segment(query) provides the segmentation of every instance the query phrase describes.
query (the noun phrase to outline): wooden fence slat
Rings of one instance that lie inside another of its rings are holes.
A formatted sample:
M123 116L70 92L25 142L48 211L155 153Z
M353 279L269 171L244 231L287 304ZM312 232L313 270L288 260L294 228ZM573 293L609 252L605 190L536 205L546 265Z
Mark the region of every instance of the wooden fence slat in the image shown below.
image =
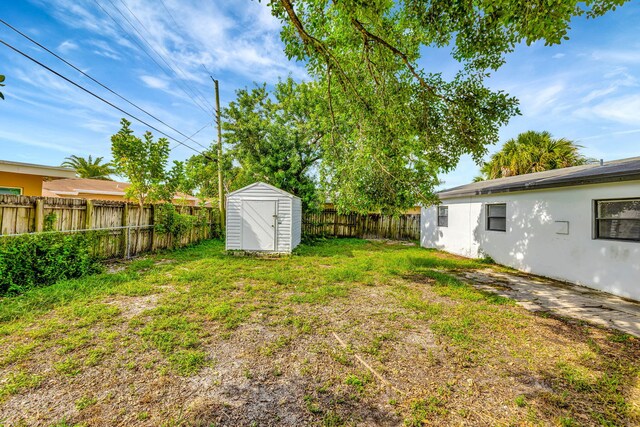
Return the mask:
M142 226L143 228L131 230L129 251L131 255L160 249L173 247L174 237L155 232L155 206L151 205L140 208L137 204L118 201L94 200L28 196L0 195L0 234L14 234L43 231L45 217L50 214L55 214L54 230L63 231L134 226ZM209 223L200 229L192 230L176 242L177 245L184 245L220 235L220 216L214 207L178 207L179 212L195 215L202 209L207 209ZM92 251L106 258L113 258L124 255L126 251L127 237L126 228L108 231L100 239Z
M357 237L362 238L384 238L400 240L418 240L420 236L420 214L405 214L397 216L384 215L375 213L367 214L338 214L334 209L327 209L317 213L303 214L303 234L311 236Z

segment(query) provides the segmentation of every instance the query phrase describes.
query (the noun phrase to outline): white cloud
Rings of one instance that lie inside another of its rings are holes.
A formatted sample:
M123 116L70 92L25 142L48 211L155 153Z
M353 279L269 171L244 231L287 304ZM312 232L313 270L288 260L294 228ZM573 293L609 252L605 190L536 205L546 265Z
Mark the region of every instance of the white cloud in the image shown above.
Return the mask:
M566 56L566 54L562 53L557 53L552 56L553 59L560 59Z
M591 54L591 58L596 61L601 62L613 63L618 64L636 64L640 63L640 52L635 49L631 50L618 50L596 51Z
M557 107L557 102L565 88L565 84L560 80L544 86L544 83L540 82L540 86L534 85L524 90L518 91L514 93L520 98L522 113L528 116L536 116L545 113L552 108Z
M167 90L169 86L169 82L167 80L160 78L152 76L147 75L143 75L139 77L147 86L154 89L158 89Z
M103 40L96 39L92 39L87 42L98 49L93 49L93 53L111 59L116 60L120 60L121 56L110 44Z
M636 125L640 125L640 116L638 113L640 110L640 95L639 93L606 100L590 108L589 111L593 114L601 118L624 124Z
M58 48L59 51L65 54L71 52L69 51L77 50L79 46L77 44L70 40L66 40L59 45Z
M99 8L92 4L70 0L55 0L47 4L56 18L72 28L81 28L109 40L109 44L102 41L95 53L108 58L119 59L127 56L112 47L114 43L130 49L147 60L138 47L132 45L128 38L133 37L155 57L155 49L163 58L155 58L163 68L173 68L178 78L207 85L208 77L202 70L202 63L217 74L229 72L256 80L266 80L270 83L290 74L297 78L306 78L307 74L303 67L287 59L283 52L283 46L279 39L280 23L271 13L270 7L266 3L248 0L217 3L211 2L165 0L169 13L155 1L145 0L129 0L125 2L129 10L121 3L115 2L119 12L111 5L102 4L103 8L114 17L118 25ZM32 0L46 7L44 0ZM127 20L133 24L140 34L133 30ZM129 33L124 35L123 28Z

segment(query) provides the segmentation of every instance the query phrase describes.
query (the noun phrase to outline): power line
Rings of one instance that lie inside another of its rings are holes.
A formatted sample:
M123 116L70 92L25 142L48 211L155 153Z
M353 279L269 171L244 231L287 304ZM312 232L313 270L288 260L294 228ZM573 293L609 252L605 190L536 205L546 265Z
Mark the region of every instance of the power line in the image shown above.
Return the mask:
M120 2L147 33L147 34L151 35L151 33L141 20L137 16L128 6L124 0L120 0ZM165 56L153 48L153 46L139 33L134 26L134 29L152 49L178 77L177 73L165 60ZM191 86L187 85L195 96L200 98L205 104L212 108L212 106L202 94L199 89ZM170 58L166 58L179 70L185 79L188 79L186 72L174 61ZM108 0L113 6L117 8L112 0Z
M129 36L132 42L137 45L140 50L144 53L155 63L158 68L171 78L174 78L167 71L164 67L160 65L154 57L150 54L146 48L140 44L136 38L131 36L123 26L97 1L99 0L93 0L99 8L122 30L125 35ZM195 100L193 96L186 91L179 80L175 80L179 88L193 101L194 105L203 111L203 112L208 115L212 113L204 107L197 101ZM122 15L122 12L118 9L116 10ZM126 17L123 16L126 20Z
M136 104L130 101L110 88L94 78L57 54L17 29L0 18L0 22L20 35L52 55L58 59L82 74L105 89L139 110L166 126L177 133L205 149L209 148L176 129L157 117Z
M112 0L108 0L112 6L122 17L133 30L137 33L140 38L166 65L175 75L178 78L176 82L184 93L201 109L208 114L212 113L207 110L207 105L203 105L200 101L195 99L194 96L198 97L194 90L184 82L180 81L176 71L171 67L160 53L156 51L152 45L147 40L120 9L114 4ZM146 48L136 41L135 36L131 37L129 32L110 14L98 3L98 0L94 0L98 5L120 28L120 29L134 41L139 48L143 50L166 75L173 79L169 72L156 61ZM187 88L191 92L187 93Z
M20 50L1 39L0 42L14 51L61 78L71 84L116 109L126 115L165 136L170 139L175 141L197 153L202 155L206 158L213 161L208 155L180 141L168 134L126 111L107 100L103 98L63 75L42 63Z
M175 26L178 27L180 26L175 19L173 15L168 8L165 3L164 0L160 0L160 2L165 10L168 14Z
M180 78L175 70L167 61L164 56L157 51L138 29L116 4L111 0L107 0L112 6L135 32L140 38L173 73L177 79L176 82L182 84L184 88L189 90L191 94L190 98L201 106L205 105L205 109L209 106L205 100L204 104L194 98L199 96L197 94L188 84L179 80ZM141 21L131 11L125 3L124 5L131 14L146 31L149 32ZM172 78L166 70L164 70L167 75Z
M212 124L212 122L208 122L201 128L190 136L189 139L193 137L199 133L203 130L208 126ZM178 145L175 145L175 146L171 148L171 150L175 149ZM207 150L211 147L202 147L207 149ZM185 141L182 142L186 142L186 139Z

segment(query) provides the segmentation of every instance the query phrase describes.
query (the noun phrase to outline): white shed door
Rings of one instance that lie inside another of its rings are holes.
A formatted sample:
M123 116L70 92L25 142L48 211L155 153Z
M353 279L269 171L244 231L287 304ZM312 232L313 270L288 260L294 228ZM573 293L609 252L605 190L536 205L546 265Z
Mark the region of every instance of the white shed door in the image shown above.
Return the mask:
M275 250L275 245L276 201L248 200L242 202L243 209L242 232L242 250L264 250L268 251Z

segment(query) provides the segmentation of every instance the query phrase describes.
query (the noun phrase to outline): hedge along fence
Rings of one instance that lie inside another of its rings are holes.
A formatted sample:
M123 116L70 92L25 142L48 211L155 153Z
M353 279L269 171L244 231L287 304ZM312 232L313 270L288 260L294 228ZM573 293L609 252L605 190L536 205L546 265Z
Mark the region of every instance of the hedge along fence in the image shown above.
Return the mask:
M308 213L303 216L303 235L312 237L321 236L372 238L383 238L399 240L420 240L420 214L404 214L396 216L377 214L338 214L337 210L327 209L317 213Z
M0 295L21 293L33 287L49 285L60 279L79 277L100 270L98 260L132 256L137 254L164 248L174 248L221 235L218 209L188 206L152 205L141 207L135 204L123 202L37 197L11 196L0 196Z
M177 213L205 219L200 224L182 233L158 232L156 226L160 212L160 205L146 205L142 208L134 203L115 201L74 199L47 197L0 195L0 236L47 231L70 231L96 229L104 231L94 243L93 250L97 256L108 259L129 256L159 249L182 246L205 239L220 236L220 218L218 210L214 208L193 206L176 206ZM0 239L7 239L12 237L0 237Z

